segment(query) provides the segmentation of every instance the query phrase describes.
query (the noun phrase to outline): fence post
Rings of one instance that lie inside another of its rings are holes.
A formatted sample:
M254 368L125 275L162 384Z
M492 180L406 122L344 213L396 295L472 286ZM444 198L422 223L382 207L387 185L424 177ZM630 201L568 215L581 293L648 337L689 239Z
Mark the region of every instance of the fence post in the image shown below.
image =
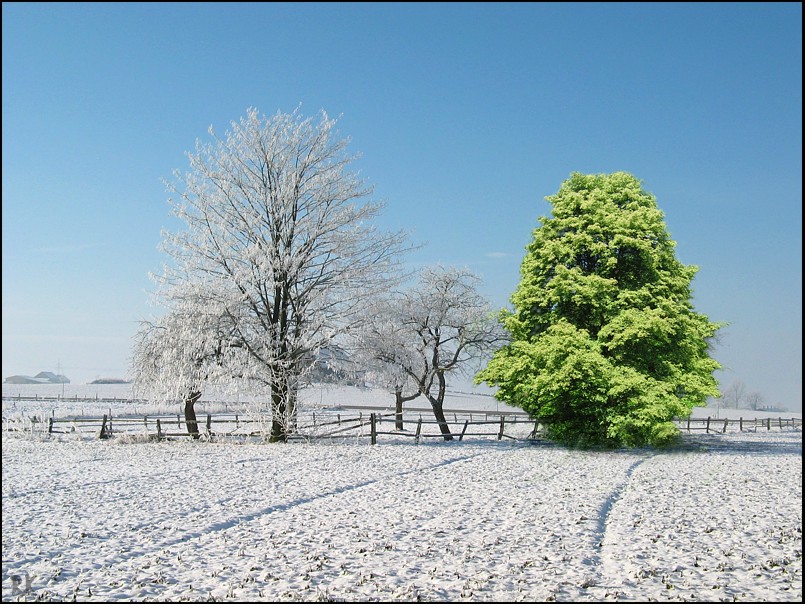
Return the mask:
M724 423L723 430L722 428L722 433L726 433L728 422L728 418L725 418Z
M161 423L159 418L156 419L157 431L157 436L158 440L162 440L163 436L162 437Z
M710 421L711 419L708 415L706 422L706 433L709 433L710 427Z
M500 428L497 440L501 440L504 432L505 415L501 415Z
M779 418L778 416L780 430L781 429L783 428L783 421L781 415Z
M743 430L743 420L741 416L739 419L739 431L742 432Z
M103 416L102 425L99 434L99 439L103 439L107 438L106 429L107 416L105 413Z
M687 430L690 434L691 428L691 420L690 416L688 416L687 421Z
M465 423L458 440L460 441L462 440L465 433L466 432L469 421L470 420L465 420Z
M375 413L370 413L370 432L371 444L375 446L377 439L376 416Z
M770 430L770 422L771 418L769 416L767 419L767 430Z
M415 443L419 443L421 430L422 420L421 414L420 416L417 425L416 429L415 438Z
M211 414L209 413L207 414L206 427L206 432L209 437L212 434L211 429Z
M49 420L48 434L52 434L53 426L53 418L52 416Z

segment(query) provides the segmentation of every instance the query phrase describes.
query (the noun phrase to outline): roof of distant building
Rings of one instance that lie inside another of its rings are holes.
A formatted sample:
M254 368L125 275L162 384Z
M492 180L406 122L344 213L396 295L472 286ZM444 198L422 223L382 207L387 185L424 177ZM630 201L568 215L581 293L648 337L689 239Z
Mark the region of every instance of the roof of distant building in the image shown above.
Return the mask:
M51 372L41 372L34 376L16 375L5 378L4 383L11 384L63 384L70 383L70 381L65 375L58 375Z

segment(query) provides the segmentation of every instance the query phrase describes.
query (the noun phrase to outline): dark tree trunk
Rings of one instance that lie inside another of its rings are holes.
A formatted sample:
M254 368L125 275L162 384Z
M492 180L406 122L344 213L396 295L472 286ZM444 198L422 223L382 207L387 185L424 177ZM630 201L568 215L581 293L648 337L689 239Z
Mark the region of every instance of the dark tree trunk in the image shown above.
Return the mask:
M443 405L446 393L446 384L443 373L437 373L439 388L437 398L429 395L427 397L431 405L442 435L445 441L452 441L453 437L449 429L443 410Z
M187 397L184 402L184 413L188 434L190 436L194 439L199 439L200 435L194 406L196 402L201 398L201 391L192 391Z
M297 431L298 389L298 378L294 373L283 374L275 378L272 388L271 398L272 424L269 442L287 442L290 435Z
M272 393L272 421L271 432L269 442L287 442L288 438L286 415L287 410L286 405L285 393L275 389Z
M445 441L451 441L453 438L446 420L443 410L443 403L429 396L429 398L434 414L435 418L437 421L442 435Z
M404 430L403 421L403 401L402 392L396 390L395 395L395 429L400 431Z
M279 442L287 442L287 433L282 422L276 419L272 419L271 434L268 442L274 443Z
M420 394L418 391L411 395L404 395L401 390L395 390L395 429L400 431L404 430L403 417L403 403L416 399Z

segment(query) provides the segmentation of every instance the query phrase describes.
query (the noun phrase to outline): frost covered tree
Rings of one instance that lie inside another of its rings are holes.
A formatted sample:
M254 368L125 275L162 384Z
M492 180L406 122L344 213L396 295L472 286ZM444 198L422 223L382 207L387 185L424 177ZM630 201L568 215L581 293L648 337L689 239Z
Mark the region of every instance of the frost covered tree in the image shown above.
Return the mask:
M722 395L722 399L726 408L732 408L739 409L743 404L746 398L747 389L745 384L740 380L735 380L728 385L723 391Z
M489 303L477 290L479 278L465 269L438 266L425 268L414 285L399 294L393 296L384 303L384 311L375 313L375 319L369 321L363 332L363 343L386 370L396 388L398 408L401 413L400 395L406 386L412 389L408 395L412 399L421 394L429 401L444 440L453 440L443 411L448 375L467 375L476 362L503 342L504 334L490 310Z
M350 359L356 374L376 386L392 392L395 398L395 429L404 430L403 415L405 403L417 399L421 394L417 380L404 369L416 363L414 352L416 346L412 343L411 332L400 313L400 298L393 293L378 299L370 309L365 320L353 335Z
M755 391L751 391L746 397L747 407L752 410L756 410L760 409L763 405L765 401L764 397L761 392Z
M226 371L218 372L270 397L272 442L286 440L295 420L298 388L321 350L355 327L367 302L397 279L396 265L406 243L403 233L382 233L372 223L383 206L367 199L373 193L350 167L355 157L347 153L348 140L336 137L335 122L322 111L317 120L279 112L272 117L261 116L256 109L250 109L221 139L210 129L211 142L197 142L195 153L189 153L190 171L175 174L175 181L169 184L173 212L185 225L180 231L163 233L163 249L170 259L159 279L158 297L167 310L186 303L231 325L231 339L242 353L226 357ZM206 327L200 335L193 314L176 313L183 342L196 336L208 342Z
M220 382L232 377L227 374L228 359L242 351L233 338L233 325L223 316L214 314L212 307L196 307L193 303L179 303L159 319L142 321L136 335L131 361L135 394L153 400L165 402L181 401L189 435L196 439L200 436L194 405L201 397L202 391L207 384Z
M502 312L501 319L512 341L498 351L475 379L498 387L497 398L527 411L547 425L550 438L574 445L636 446L669 442L679 434L672 418L691 414L693 406L704 406L709 396L719 396L713 372L721 366L709 356L710 342L720 326L692 309L691 281L699 268L680 263L654 196L643 190L641 182L630 173L587 175L575 172L562 184L557 194L546 198L552 206L552 217L541 217L521 265L521 281L510 299L515 310Z

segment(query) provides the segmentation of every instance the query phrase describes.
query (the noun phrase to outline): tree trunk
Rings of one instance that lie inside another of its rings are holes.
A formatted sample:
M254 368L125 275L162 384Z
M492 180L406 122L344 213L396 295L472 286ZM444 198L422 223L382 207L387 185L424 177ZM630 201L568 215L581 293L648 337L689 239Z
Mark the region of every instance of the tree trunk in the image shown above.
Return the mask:
M416 399L421 394L418 391L410 395L404 395L401 389L395 389L395 429L399 431L404 431L403 416L403 403Z
M271 432L269 442L273 443L278 442L287 442L288 438L286 410L287 412L286 404L285 393L278 389L274 389L271 395L272 401L271 405L272 411L272 421Z
M298 376L293 373L282 373L275 377L272 386L271 400L272 420L272 426L269 442L287 442L290 435L297 431L298 391Z
M402 392L398 390L395 393L395 429L399 431L404 430L403 421L403 399Z
M436 398L430 395L427 396L433 409L435 417L439 425L442 434L445 441L449 441L454 440L452 436L443 411L443 405L446 393L446 382L443 372L437 372L438 386L438 394Z
M440 401L432 397L428 397L432 407L434 414L439 426L442 435L445 441L451 441L453 438L446 420L443 410L443 401Z
M201 391L192 391L187 397L184 402L184 413L188 434L190 436L194 439L199 439L200 437L197 420L194 407L195 403L201 398Z

